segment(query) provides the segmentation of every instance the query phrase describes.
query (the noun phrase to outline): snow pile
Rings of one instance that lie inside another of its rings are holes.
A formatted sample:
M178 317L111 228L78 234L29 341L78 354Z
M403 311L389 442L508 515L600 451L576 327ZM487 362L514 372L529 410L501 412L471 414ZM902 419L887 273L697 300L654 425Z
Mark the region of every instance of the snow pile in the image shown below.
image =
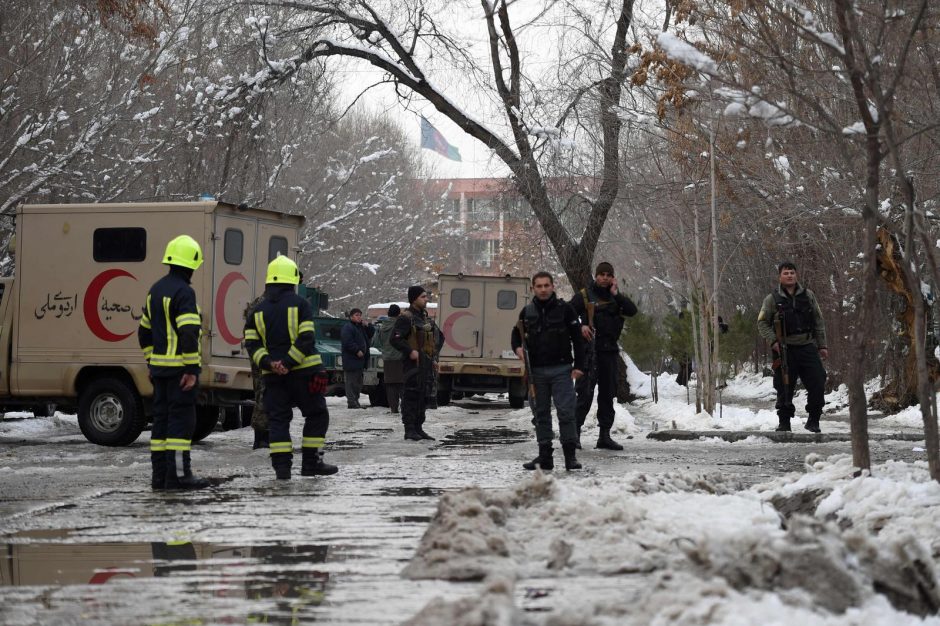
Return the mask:
M719 476L684 472L661 475L633 473L618 478L581 477L562 481L539 472L510 490L486 492L474 488L445 496L405 574L410 578L488 579L487 591L465 606L473 607L473 618L456 603L434 602L408 623L522 624L508 603L510 581L522 579L634 576L646 577L631 595L625 582L622 597L587 595L538 621L523 622L549 624L614 623L738 624L765 623L773 615L777 623L838 624L940 623L940 619L914 617L935 614L940 606L940 583L936 564L940 556L940 485L929 480L925 465L890 462L875 469L875 476L854 477L850 459L841 455L825 460L810 456L807 475L795 474L745 490Z

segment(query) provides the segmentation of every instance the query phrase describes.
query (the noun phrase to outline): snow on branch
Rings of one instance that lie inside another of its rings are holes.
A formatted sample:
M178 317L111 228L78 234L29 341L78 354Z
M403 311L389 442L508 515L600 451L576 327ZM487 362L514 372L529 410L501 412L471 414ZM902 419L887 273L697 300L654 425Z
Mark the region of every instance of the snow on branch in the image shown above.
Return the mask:
M714 76L718 73L717 63L711 57L669 32L660 32L657 37L657 43L670 59L691 67L702 73Z

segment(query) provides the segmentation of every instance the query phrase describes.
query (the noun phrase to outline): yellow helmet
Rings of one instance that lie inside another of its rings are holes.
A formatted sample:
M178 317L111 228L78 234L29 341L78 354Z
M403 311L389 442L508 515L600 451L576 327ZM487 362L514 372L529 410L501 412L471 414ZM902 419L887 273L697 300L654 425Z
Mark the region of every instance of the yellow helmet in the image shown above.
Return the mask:
M187 235L180 235L170 241L167 245L162 263L170 265L174 265L195 270L201 266L204 260L200 246L193 238Z
M288 284L297 285L300 281L300 274L296 263L287 256L279 255L270 262L267 269L266 284Z

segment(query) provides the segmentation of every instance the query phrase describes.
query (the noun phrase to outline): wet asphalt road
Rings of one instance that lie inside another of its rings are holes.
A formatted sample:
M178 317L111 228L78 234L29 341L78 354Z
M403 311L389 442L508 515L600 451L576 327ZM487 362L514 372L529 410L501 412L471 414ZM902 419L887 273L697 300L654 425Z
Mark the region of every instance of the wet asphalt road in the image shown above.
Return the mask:
M37 436L0 435L0 620L1 624L149 624L282 623L393 624L409 618L435 596L453 599L478 592L478 584L404 580L398 575L412 555L442 492L474 485L493 489L512 485L526 474L520 465L537 451L525 411L512 411L504 403L464 401L431 413L427 430L440 440L426 443L404 442L398 420L384 409L348 410L340 399L332 399L328 460L342 467L335 477L275 482L265 451L250 451L251 429L217 432L193 449L194 467L214 481L214 488L196 493L154 493L149 490L148 433L129 448L108 449L86 443L69 417ZM621 453L594 450L591 434L585 434L582 473L555 472L562 480L577 481L583 476L614 476L627 472L656 473L678 469L718 472L748 485L791 471L800 471L806 454L848 453L848 443L774 444L765 442L665 441L619 437L627 449ZM564 590L551 588L559 581L530 581L517 584L517 605L534 612L553 608L567 595L588 591L602 593L605 580L568 581ZM872 442L872 461L922 459L909 442ZM642 413L630 408L641 423Z

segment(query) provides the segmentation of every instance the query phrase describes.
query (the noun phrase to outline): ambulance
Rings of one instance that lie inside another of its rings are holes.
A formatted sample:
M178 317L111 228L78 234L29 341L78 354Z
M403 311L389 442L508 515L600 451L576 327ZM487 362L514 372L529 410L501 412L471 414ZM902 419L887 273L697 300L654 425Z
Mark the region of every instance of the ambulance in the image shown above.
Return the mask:
M76 413L82 433L90 442L108 446L124 446L134 442L149 423L152 387L137 339L137 329L148 289L168 268L161 263L166 245L176 235L189 234L201 245L206 262L193 274L192 284L202 315L202 366L194 442L210 434L223 411L235 411L253 398L250 364L242 343L245 306L263 290L267 263L279 253L297 259L299 230L305 221L301 216L212 200L195 202L19 205L16 213L15 276L0 279L0 410L27 410L43 416L56 409Z

